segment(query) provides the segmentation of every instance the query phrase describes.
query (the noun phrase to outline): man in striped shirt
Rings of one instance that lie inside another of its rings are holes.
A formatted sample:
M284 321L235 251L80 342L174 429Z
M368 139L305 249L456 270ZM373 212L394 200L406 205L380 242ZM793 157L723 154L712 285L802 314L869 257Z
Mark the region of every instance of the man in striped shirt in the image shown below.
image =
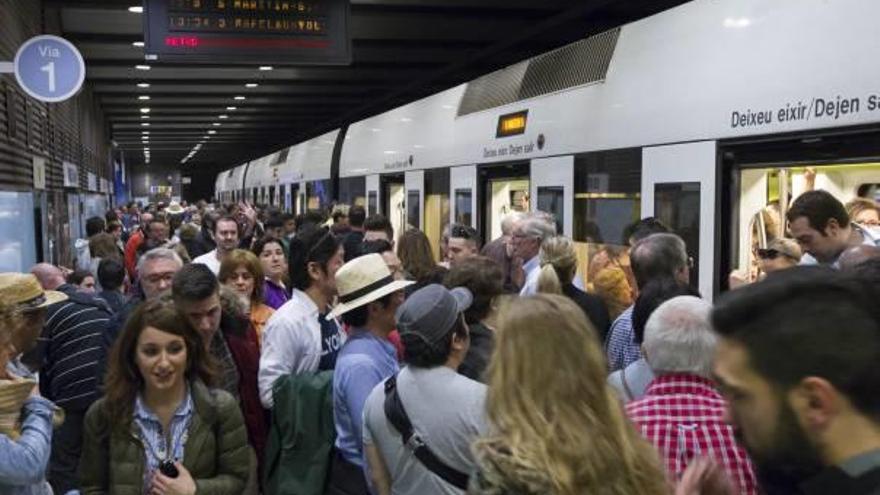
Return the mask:
M745 450L735 440L733 428L724 421L725 401L710 378L713 354L717 341L709 321L712 304L692 296L679 296L662 303L646 323L643 347L648 362L656 377L648 386L644 397L627 405L626 412L641 433L658 449L670 479L676 481L680 480L687 466L699 458L709 458L724 470L739 494L754 495L759 491L751 462Z
M102 332L111 316L111 311L104 301L88 294L78 292L76 287L65 283L63 275L57 267L44 263L33 266L32 272L45 290L56 290L67 295L67 300L50 305L47 310L45 322L36 348L27 354L23 360L40 371L40 394L65 410L65 421L53 436L48 479L55 493L63 494L78 488L77 468L82 444L82 423L87 409L100 395L97 383L97 365L101 352Z

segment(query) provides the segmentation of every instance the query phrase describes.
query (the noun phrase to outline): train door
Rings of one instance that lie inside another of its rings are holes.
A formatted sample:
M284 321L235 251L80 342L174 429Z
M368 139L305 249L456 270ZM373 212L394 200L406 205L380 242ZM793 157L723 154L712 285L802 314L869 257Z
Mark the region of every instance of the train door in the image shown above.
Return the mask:
M379 213L380 189L380 176L376 174L374 175L370 175L365 178L367 201L366 212L368 216Z
M440 243L443 231L450 221L450 169L446 167L425 170L424 186L423 219L422 231L426 234L431 245L435 259L440 259Z
M391 224L396 238L402 233L406 225L406 203L404 174L385 174L380 176L381 204L383 214L388 218Z
M424 194L425 174L424 170L405 171L405 195L406 217L405 228L397 233L398 237L406 229L413 228L423 230L423 226Z
M811 134L776 140L747 140L721 145L720 155L723 159L725 185L723 189L722 218L730 221L721 232L726 237L720 244L719 273L725 275L720 282L726 282L726 276L734 271L734 278L749 281L755 280L762 276L757 251L775 238L791 236L786 227L786 213L792 201L807 190L825 189L845 205L851 220L880 234L880 220L871 208L864 209L863 205L880 202L880 130L871 129L845 134Z
M685 241L689 257L691 285L697 288L709 300L713 295L715 275L715 258L716 192L717 147L715 140L693 143L643 148L641 212L643 217L654 216L668 226Z
M533 199L531 206L533 211L541 211L552 214L556 220L556 232L572 238L573 224L573 204L574 156L564 156L531 160L530 172L531 181L530 194Z
M450 222L468 225L477 229L477 219L475 213L477 209L477 169L475 165L469 165L450 168L450 190L449 194L452 199L452 207L450 213Z
M305 213L306 209L307 201L307 188L305 182L300 182L302 183L297 184L297 194L296 196L297 200L296 209L295 213L300 214Z
M483 166L479 168L480 192L481 196L480 201L479 230L483 239L487 242L502 236L501 223L502 219L507 215L514 212L526 212L532 210L531 205L529 170L529 162L514 162L504 164Z

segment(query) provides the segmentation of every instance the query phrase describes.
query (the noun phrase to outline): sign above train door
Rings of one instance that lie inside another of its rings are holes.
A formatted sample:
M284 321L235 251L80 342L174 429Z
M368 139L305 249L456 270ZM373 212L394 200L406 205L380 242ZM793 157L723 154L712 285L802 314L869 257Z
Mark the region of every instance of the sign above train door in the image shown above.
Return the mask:
M350 0L144 0L145 55L147 59L173 62L234 64L275 63L289 65L348 65L352 60L349 28Z

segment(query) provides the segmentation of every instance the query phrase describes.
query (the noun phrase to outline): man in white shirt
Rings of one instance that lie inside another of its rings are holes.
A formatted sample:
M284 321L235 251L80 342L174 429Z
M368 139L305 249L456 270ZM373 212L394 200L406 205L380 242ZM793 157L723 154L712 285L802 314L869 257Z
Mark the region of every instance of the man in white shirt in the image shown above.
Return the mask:
M511 246L512 256L523 260L523 268L525 281L519 295L526 296L534 294L537 288L537 282L540 271L540 250L542 242L547 238L555 235L555 225L551 218L548 222L548 214L541 212L529 212L515 224L509 241Z
M267 323L263 332L258 383L261 402L269 410L274 405L273 388L275 381L283 375L304 373L334 369L337 355L345 340L345 334L335 319L325 319L330 310L330 303L337 294L335 279L336 272L343 264L344 251L339 240L326 228L306 227L291 240L290 251L289 271L293 292L290 299L276 311Z
M216 243L215 249L193 259L191 263L203 264L207 266L215 275L219 274L220 266L223 259L227 254L238 247L239 243L239 226L237 221L232 216L225 216L217 220L214 226L214 239Z

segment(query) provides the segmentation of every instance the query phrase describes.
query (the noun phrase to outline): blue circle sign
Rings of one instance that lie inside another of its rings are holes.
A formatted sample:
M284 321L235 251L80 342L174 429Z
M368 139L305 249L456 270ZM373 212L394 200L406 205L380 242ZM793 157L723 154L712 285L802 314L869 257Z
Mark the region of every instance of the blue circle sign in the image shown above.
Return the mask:
M80 53L73 44L62 38L51 35L40 35L27 40L17 51L14 61L15 77L21 88L32 97L45 102L58 102L66 100L78 92L85 80L85 63Z

